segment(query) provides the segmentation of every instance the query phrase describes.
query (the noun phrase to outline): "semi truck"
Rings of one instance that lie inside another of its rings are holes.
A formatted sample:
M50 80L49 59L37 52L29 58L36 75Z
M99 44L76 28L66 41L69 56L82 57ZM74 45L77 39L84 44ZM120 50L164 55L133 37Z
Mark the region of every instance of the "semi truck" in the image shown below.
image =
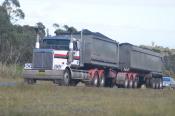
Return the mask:
M88 86L103 87L111 87L115 86L127 88L137 88L144 84L148 87L155 88L162 88L162 58L160 54L147 49L145 49L126 43L119 44L117 41L113 40L106 36L100 33L96 32L92 32L88 30L83 30L73 34L65 33L55 36L50 36L44 37L33 51L33 59L31 65L27 64L24 69L23 74L24 79L26 83L33 84L40 80L45 80L52 81L56 84L68 86L76 86L80 82L81 82Z

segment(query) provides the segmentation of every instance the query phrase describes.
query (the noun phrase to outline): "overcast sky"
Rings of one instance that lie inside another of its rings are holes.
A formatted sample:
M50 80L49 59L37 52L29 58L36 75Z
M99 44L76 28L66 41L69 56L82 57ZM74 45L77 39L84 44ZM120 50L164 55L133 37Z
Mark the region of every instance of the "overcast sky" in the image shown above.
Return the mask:
M76 27L79 30L87 28L92 31L96 31L100 32L117 41L122 42L127 42L138 45L142 44L147 45L151 45L151 42L155 42L156 44L161 46L175 48L175 0L20 0L22 10L24 11L26 16L24 21L21 21L20 24L24 24L33 25L40 21L47 27L50 29L50 33L53 33L54 28L52 27L53 23L64 24Z

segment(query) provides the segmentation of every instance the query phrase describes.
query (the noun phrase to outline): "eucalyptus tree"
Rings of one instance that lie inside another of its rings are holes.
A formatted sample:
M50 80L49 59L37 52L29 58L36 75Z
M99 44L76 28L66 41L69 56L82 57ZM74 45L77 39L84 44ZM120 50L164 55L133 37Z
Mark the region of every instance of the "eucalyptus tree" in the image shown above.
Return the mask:
M18 20L26 18L25 17L25 15L23 11L22 10L21 8L20 10L21 5L20 7L20 2L17 0L5 0L2 4L2 5L7 11L8 17L9 15L10 20L12 23L16 23Z

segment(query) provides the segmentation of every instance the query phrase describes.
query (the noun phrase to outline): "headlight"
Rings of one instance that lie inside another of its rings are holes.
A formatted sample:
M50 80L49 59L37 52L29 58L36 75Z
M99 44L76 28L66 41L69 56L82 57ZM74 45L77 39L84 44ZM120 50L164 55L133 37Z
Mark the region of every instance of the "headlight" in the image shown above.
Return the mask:
M24 68L25 69L32 69L32 63L25 63Z

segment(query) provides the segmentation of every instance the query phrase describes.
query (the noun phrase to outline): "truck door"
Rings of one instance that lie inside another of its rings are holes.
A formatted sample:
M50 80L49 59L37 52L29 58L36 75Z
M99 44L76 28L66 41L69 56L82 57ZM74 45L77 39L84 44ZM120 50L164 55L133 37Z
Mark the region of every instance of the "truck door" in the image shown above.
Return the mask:
M79 66L80 58L80 43L77 39L76 41L73 41L73 51L74 53L73 58L73 62L70 64L74 65Z

